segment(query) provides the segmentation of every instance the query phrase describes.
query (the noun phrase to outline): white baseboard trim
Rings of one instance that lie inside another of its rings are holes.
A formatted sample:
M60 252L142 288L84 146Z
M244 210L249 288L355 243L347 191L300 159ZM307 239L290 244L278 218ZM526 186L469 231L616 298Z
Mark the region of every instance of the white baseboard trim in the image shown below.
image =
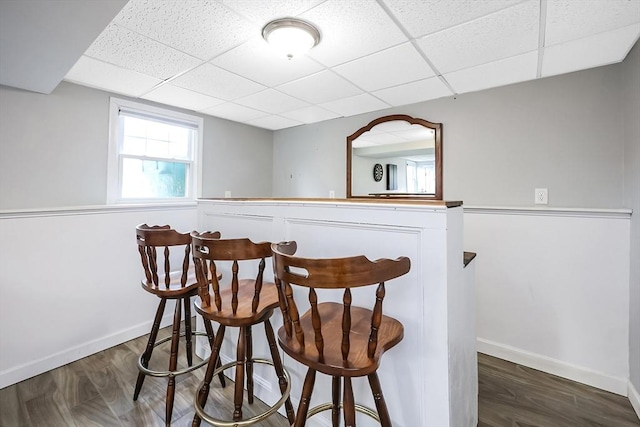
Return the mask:
M638 417L640 418L640 394L639 392L629 380L628 385L628 397Z
M139 324L135 326L73 347L65 350L0 372L0 389L1 389L27 379L91 355L106 349L120 344L148 333L151 329L152 321ZM161 323L161 328L172 324L173 312L164 316Z
M628 378L616 377L551 358L480 338L477 338L477 348L478 352L506 360L575 381L627 397L628 391Z

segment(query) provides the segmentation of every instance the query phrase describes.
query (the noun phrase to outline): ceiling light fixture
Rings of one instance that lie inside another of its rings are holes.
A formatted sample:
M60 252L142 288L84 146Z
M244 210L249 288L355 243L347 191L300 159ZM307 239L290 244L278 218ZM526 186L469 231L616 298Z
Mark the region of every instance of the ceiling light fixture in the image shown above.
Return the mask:
M319 43L321 38L319 30L312 24L296 18L280 18L272 21L266 24L262 31L263 38L272 46L277 50L283 53L290 59L297 55L304 54Z

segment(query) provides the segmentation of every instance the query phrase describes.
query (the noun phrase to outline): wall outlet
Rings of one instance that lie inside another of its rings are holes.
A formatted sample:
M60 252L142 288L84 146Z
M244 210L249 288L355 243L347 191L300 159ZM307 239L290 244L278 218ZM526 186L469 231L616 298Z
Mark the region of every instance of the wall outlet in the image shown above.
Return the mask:
M227 198L231 198L231 191L229 190L225 190L225 194L224 197Z
M330 190L329 193L329 198L335 198L335 192L334 190Z
M548 204L548 189L546 188L536 188L535 191L535 204Z

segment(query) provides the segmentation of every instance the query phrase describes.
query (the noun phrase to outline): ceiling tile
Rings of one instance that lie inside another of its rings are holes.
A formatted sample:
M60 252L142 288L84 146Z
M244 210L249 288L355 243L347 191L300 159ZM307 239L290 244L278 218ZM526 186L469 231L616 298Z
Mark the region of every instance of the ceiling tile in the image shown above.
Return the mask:
M182 108L198 111L223 103L225 101L213 97L168 84L164 84L145 94L142 98L158 102L169 105L173 105Z
M233 100L266 89L266 87L245 78L229 72L213 65L206 63L173 80L171 83L178 86L225 100Z
M442 73L454 71L506 58L533 50L538 47L539 31L539 2L535 0L525 2L461 25L418 39L418 45L438 70Z
M117 65L121 67L164 80L200 64L200 60L115 24L110 24L89 48L86 53L87 56Z
M71 82L133 97L137 97L146 92L161 82L162 80L129 70L85 56L82 56L65 76L65 80Z
M589 36L638 23L640 23L640 0L589 0L587 8L583 2L572 0L555 0L547 3L545 46L549 46L583 37Z
M235 103L240 104L255 109L267 112L273 114L277 114L286 111L307 107L309 104L296 98L290 96L277 91L273 89L269 89L235 100Z
M384 102L369 94L363 94L337 100L321 104L322 107L339 114L343 116L350 116L378 110L390 107Z
M409 33L415 38L442 30L489 14L519 3L523 0L431 0L414 1L400 0L383 0L389 9Z
M462 93L481 90L494 87L535 79L537 72L538 50L528 53L466 69L443 75L457 93Z
M245 17L249 20L262 26L274 19L289 16L296 16L302 13L325 0L271 0L267 1L245 0L220 0L224 5L235 11L240 15Z
M366 91L371 91L427 78L436 75L431 68L410 42L400 45L333 68L335 71Z
M397 106L406 105L428 100L449 96L453 94L449 88L437 77L430 78L373 92L373 95L383 100L392 106Z
M246 121L246 123L255 126L272 130L282 129L297 126L304 124L304 123L294 120L280 116L274 115L269 116L257 119Z
M256 28L249 22L220 3L211 1L183 1L131 0L115 19L115 22L136 32L179 50L204 60L209 60L214 56L240 44L255 34Z
M307 124L314 123L340 117L340 115L322 108L315 106L310 106L283 113L279 115Z
M328 70L279 86L277 89L285 93L314 104L332 101L338 99L362 93L362 91L336 74Z
M254 38L240 46L229 51L211 61L211 63L232 72L249 78L257 82L270 87L276 86L315 73L325 68L305 55L295 57L290 60L284 55L274 52L262 37L254 37Z
M300 17L313 23L318 27L322 35L322 41L310 51L309 55L326 66L334 66L378 51L407 41L408 39L375 0L329 0L304 13Z
M229 102L229 103L220 104L200 111L202 113L226 119L241 122L267 116L270 115L267 113Z
M554 75L600 66L622 61L640 35L640 23L623 28L552 46L544 49L542 72L542 77Z

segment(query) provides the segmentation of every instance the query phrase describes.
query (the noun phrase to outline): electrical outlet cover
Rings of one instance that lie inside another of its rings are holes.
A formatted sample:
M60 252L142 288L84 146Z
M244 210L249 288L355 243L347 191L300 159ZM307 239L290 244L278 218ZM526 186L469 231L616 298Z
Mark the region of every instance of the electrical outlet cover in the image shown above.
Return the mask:
M536 188L534 193L535 201L534 199L535 204L548 204L548 189L546 188Z

